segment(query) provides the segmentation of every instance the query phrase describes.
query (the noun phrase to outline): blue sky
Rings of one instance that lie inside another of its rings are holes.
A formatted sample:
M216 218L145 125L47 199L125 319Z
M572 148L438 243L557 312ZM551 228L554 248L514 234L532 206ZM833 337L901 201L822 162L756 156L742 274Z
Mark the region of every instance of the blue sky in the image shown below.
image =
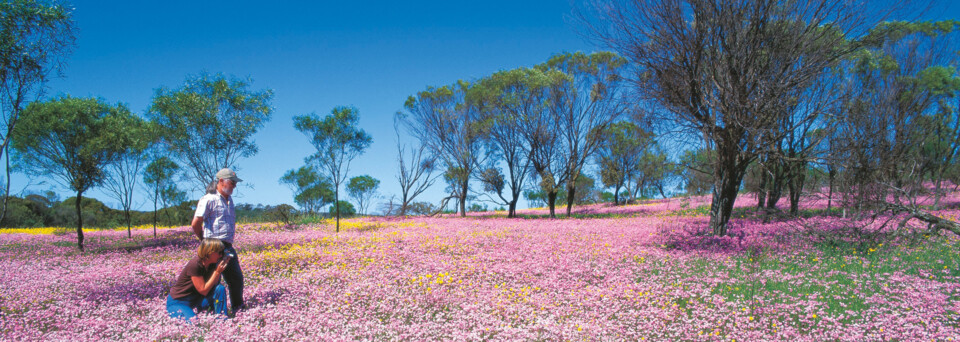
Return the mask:
M381 194L399 194L396 179L396 140L392 125L392 115L401 109L406 97L429 86L450 84L459 79L476 79L497 71L541 63L553 54L565 51L595 51L594 47L580 37L567 19L571 10L568 1L220 1L137 1L87 0L74 2L74 18L79 29L77 45L66 66L65 77L49 83L49 95L98 96L112 103L123 102L133 111L141 114L149 107L156 87L179 87L187 76L204 71L252 78L252 89L273 88L273 118L253 137L261 150L256 156L238 161L238 175L246 181L236 194L238 203L292 204L293 191L277 182L285 171L303 166L303 159L314 151L305 136L293 128L292 117L313 112L324 115L337 105L351 105L360 109L360 126L374 138L371 147L351 165L351 175L367 174L381 180ZM39 184L19 176L14 178L11 192L57 190L63 199L74 195L54 183ZM439 182L424 200L438 201L445 185ZM116 208L116 201L98 190L88 194ZM200 192L190 188L188 198L199 198ZM152 210L152 205L138 201L141 210Z
M78 35L77 45L64 70L65 77L49 82L49 95L67 94L82 97L101 97L110 103L124 102L133 112L142 113L147 109L158 86L179 87L187 77L203 71L252 78L252 89L273 89L273 118L253 137L260 148L258 155L238 161L238 175L246 181L235 193L238 203L292 204L293 192L277 181L288 170L303 166L303 158L314 152L305 136L293 128L292 117L313 112L324 115L337 105L357 106L361 114L360 126L374 138L371 147L351 165L350 176L368 174L382 181L380 192L386 196L399 193L396 175L396 140L392 125L392 115L401 109L406 97L429 86L449 85L459 79L472 80L498 71L541 63L553 54L569 51L595 52L598 48L581 38L570 18L571 6L567 0L537 1L245 1L145 1L85 0L73 2ZM57 190L63 199L74 195L61 186L39 179L29 180L21 175L13 177L12 193ZM931 16L939 18L957 18L958 4L943 1ZM445 186L440 182L423 199L437 203ZM87 194L115 207L117 202L98 190ZM141 210L152 210L152 204L140 199L134 205ZM188 198L199 198L200 190L188 188Z

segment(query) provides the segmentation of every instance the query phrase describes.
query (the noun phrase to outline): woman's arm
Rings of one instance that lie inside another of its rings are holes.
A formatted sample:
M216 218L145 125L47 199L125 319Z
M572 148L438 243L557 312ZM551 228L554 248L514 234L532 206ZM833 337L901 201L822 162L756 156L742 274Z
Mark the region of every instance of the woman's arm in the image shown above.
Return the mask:
M219 282L221 274L226 267L227 264L226 261L221 261L217 266L214 272L208 280L204 281L203 277L199 276L191 276L191 279L195 287L202 296L206 296L212 288L213 289Z

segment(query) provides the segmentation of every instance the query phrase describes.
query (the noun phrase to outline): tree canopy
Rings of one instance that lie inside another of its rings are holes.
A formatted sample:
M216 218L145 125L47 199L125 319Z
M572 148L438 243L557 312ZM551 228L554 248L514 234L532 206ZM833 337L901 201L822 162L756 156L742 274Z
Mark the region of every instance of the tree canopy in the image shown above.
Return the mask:
M203 189L213 180L217 170L228 167L236 167L237 160L242 157L250 157L258 152L258 146L251 138L271 117L273 110L271 103L273 96L272 90L250 90L250 81L218 74L202 73L196 76L189 76L184 85L176 89L162 87L156 90L148 115L160 127L163 141L173 156L185 163L198 188Z

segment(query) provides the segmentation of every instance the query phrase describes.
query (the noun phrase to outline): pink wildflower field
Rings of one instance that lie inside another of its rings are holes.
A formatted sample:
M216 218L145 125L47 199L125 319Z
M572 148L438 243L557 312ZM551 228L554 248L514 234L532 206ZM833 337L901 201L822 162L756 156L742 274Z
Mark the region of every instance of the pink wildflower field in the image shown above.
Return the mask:
M248 309L227 320L203 313L193 325L168 318L164 300L179 270L195 251L197 243L188 227L163 229L155 239L151 230L136 230L131 240L124 231L87 231L87 253L77 252L75 234L0 234L0 341L200 340L209 341L383 340L692 341L944 341L960 339L960 276L957 238L946 232L934 236L918 230L881 228L883 220L851 221L809 205L802 218L763 220L747 207L756 200L741 197L727 237L705 235L707 198L661 200L626 206L599 205L575 207L573 218L543 219L544 209L521 210L522 219L506 219L503 212L457 217L413 218L358 218L344 221L338 235L329 222L309 225L243 224L235 240L246 279ZM935 214L956 221L960 212L960 201L954 196Z

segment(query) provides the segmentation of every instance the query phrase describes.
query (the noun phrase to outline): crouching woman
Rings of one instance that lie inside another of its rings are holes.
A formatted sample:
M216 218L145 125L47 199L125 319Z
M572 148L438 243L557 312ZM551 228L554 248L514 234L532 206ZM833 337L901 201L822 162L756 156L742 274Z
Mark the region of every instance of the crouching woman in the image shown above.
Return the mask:
M220 282L221 274L227 266L229 260L223 258L224 244L218 239L207 238L202 240L196 257L191 259L180 272L168 296L166 305L169 315L174 318L180 318L189 322L198 312L210 311L227 317L228 312L226 300L226 288Z

